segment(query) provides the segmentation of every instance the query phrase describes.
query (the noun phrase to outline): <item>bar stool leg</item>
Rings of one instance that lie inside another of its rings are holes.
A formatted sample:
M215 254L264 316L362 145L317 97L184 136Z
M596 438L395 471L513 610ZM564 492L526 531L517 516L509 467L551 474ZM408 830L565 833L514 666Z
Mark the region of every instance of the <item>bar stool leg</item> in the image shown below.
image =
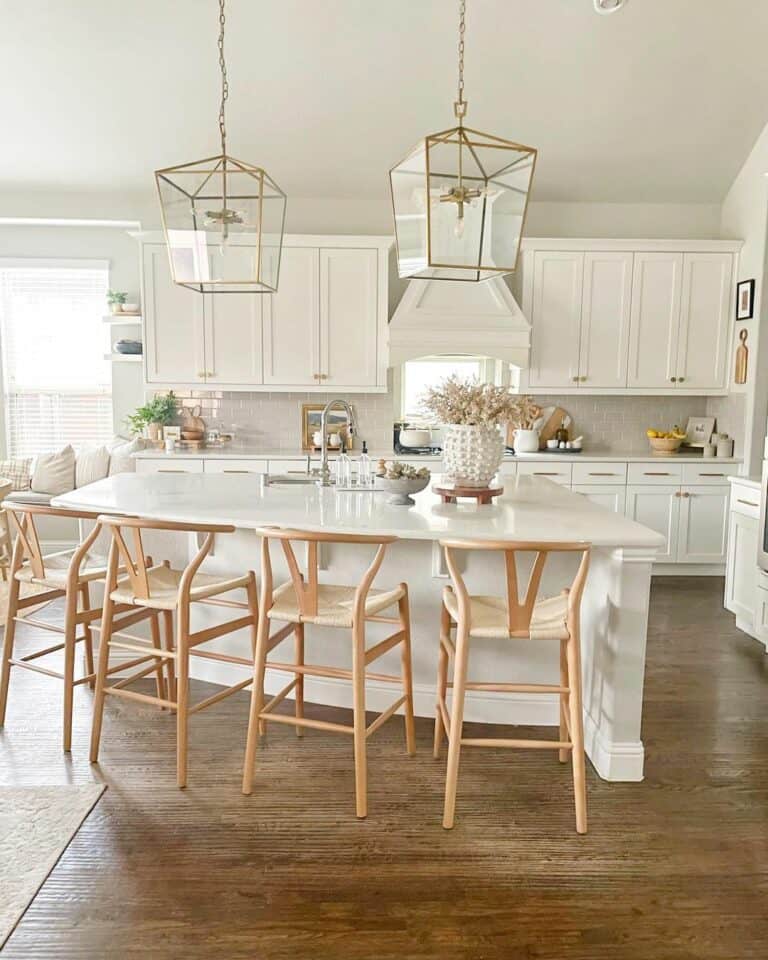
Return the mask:
M353 627L353 663L354 753L356 797L356 816L360 819L367 817L367 768L366 745L365 688L365 646L363 625L356 621Z
M174 650L174 638L173 615L172 610L163 610L164 644L166 650L170 652ZM167 658L168 684L168 699L175 703L178 695L176 678L175 661L173 658Z
M176 652L177 666L177 785L181 790L187 786L188 749L189 695L189 651L188 646L190 611L188 601L179 604L177 616Z
M96 679L91 738L89 759L91 763L96 763L98 758L103 717L105 694L105 688L109 663L109 648L113 627L113 620L114 602L109 595L109 588L105 586L105 594L101 625L97 674Z
M255 759L259 736L260 714L263 707L263 693L265 666L268 646L270 622L265 611L261 610L259 617L256 651L254 658L254 669L247 735L242 786L242 793L249 796L252 792Z
M404 708L404 717L406 744L407 753L412 757L416 752L413 702L413 692L411 646L410 615L408 591L407 585L403 583L399 585L404 589L404 595L398 602L398 606L401 625L404 632L401 654L403 692L406 697Z
M440 703L445 701L446 696L449 661L448 651L442 640L450 640L451 619L447 609L443 604L441 611L440 638L436 696L437 700L434 733L433 757L438 760L440 753L440 749L444 735L442 714L440 707Z
M71 751L74 680L75 642L77 623L78 589L67 588L65 600L64 629L64 659L63 678L64 690L63 713L63 749L66 753Z
M469 642L468 629L463 623L459 623L457 633L450 725L443 824L444 829L450 829L454 826L457 783L463 722L466 676L469 651Z
M560 742L566 742L569 738L566 716L567 717L569 707L568 694L561 693L559 696L559 710L560 714L559 729ZM560 683L561 687L569 687L569 678L566 647L567 641L560 640ZM558 752L559 763L564 763L568 761L570 752L566 749L561 749Z
M20 589L20 583L13 574L12 567L8 595L7 614L3 647L2 664L0 675L0 727L4 726L7 703L11 665L10 661L13 656L16 625L15 617L18 613L18 601Z
M163 667L163 658L156 658L156 686L157 696L161 699L166 699L166 685ZM150 625L153 647L159 650L162 649L160 631L159 616L155 612L150 618Z
M587 813L585 767L581 688L581 668L578 630L571 628L571 638L567 643L568 684L570 691L568 699L569 703L572 749L571 747L576 820L576 829L579 834L585 834L587 830Z
M304 665L305 661L305 640L304 631L305 629L303 624L297 624L295 628L295 661L297 665ZM295 689L295 716L298 718L304 718L304 674L298 672L295 676L297 681ZM301 738L304 734L303 728L299 726L295 726L295 732L297 737Z
M93 637L91 629L90 621L84 621L83 626L84 648L85 653L86 671L89 674L94 674ZM86 582L80 586L82 612L90 611L90 597L89 584ZM95 676L92 676L89 682L90 689L94 689L95 685Z

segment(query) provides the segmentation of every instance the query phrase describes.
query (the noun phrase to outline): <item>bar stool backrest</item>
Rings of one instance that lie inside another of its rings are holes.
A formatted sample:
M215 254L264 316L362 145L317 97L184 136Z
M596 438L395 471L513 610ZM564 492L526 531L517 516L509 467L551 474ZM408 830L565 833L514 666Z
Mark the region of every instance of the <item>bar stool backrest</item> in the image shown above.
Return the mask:
M40 579L44 578L45 572L44 556L41 548L39 536L34 517L41 515L76 519L97 520L97 514L83 511L74 511L51 507L47 505L16 502L10 503L4 502L2 508L9 520L16 537L13 554L12 568L14 572L22 567L24 561L29 563L34 577ZM74 552L70 566L74 571L78 570L81 562L97 538L100 531L98 522Z
M151 560L145 553L142 538L142 530L205 534L205 538L195 557L185 569L179 586L180 592L188 591L195 574L213 546L216 533L234 533L235 527L231 525L178 522L136 517L101 515L97 521L109 530L112 538L109 555L107 579L109 587L114 587L117 576L118 568L122 565L127 576L134 596L138 599L149 599L151 595L149 572L152 565ZM133 556L128 548L125 537L130 532L133 548Z
M569 622L578 613L589 566L591 544L584 542L557 542L441 540L440 543L444 550L447 564L464 622L469 622L469 593L456 563L455 553L461 551L491 551L503 553L505 562L508 622L510 637L525 637L529 635L531 620L538 595L543 572L549 555L553 553L581 553L581 559L576 575L567 590ZM516 557L517 553L534 553L535 557L524 595L520 595L517 571Z
M372 563L366 571L356 590L354 609L355 618L362 614L368 592L382 564L387 546L399 539L393 536L343 534L332 534L288 528L264 527L255 530L262 538L261 563L262 571L262 609L265 613L271 606L274 586L269 542L273 539L280 542L290 574L299 610L305 616L316 616L318 612L318 566L318 546L322 543L342 543L364 545L374 545L378 547ZM306 577L302 571L293 548L293 543L307 543Z

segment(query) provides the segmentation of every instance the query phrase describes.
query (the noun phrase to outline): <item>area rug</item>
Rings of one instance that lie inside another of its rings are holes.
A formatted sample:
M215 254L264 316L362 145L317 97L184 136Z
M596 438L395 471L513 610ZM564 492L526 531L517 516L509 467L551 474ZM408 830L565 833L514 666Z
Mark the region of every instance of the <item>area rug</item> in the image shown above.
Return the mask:
M4 626L6 621L7 611L8 583L0 580L0 626ZM34 584L22 584L20 594L23 598L34 594L46 592L49 588ZM39 606L30 606L22 610L19 615L22 617L31 612L39 609Z
M72 839L105 790L101 783L80 786L0 787L0 951Z

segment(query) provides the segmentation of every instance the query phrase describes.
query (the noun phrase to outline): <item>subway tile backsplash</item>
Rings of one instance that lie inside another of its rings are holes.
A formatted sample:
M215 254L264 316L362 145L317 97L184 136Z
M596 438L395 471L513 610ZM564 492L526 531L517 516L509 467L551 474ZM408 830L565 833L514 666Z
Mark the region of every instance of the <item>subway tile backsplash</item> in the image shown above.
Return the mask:
M689 416L718 416L718 429L735 436L737 454L741 453L744 427L744 399L735 394L728 398L613 396L560 396L554 395L536 397L538 405L560 405L573 417L576 433L583 435L585 449L634 454L648 453L645 431L649 426L668 430L676 423L684 426ZM250 445L295 452L301 445L301 411L303 403L324 404L333 394L202 391L179 391L175 392L187 408L199 403L208 426L220 424L227 428L234 428L237 440ZM381 394L356 394L347 396L356 413L359 437L367 441L371 450L391 448L394 406L392 393Z

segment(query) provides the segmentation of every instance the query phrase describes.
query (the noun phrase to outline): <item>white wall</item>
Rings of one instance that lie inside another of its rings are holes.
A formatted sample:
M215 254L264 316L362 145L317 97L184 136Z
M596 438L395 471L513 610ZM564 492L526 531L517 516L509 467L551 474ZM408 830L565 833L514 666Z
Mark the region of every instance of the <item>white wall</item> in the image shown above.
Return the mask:
M721 237L744 239L739 261L739 280L756 278L755 312L753 320L736 324L749 330L748 345L750 353L746 402L745 461L747 472L754 474L760 472L768 409L768 298L765 294L766 242L768 219L768 179L765 175L768 170L768 126L765 127L733 183L723 203L721 219Z
M110 288L127 291L130 299L139 300L139 274L137 244L128 234L125 227L61 226L0 224L0 257L58 257L107 259L110 264ZM143 398L141 364L113 363L113 408L116 431L123 428L124 417L141 403ZM4 416L0 421L0 448L4 449ZM109 333L105 326L104 340L105 350L109 349ZM29 217L39 212L33 203L26 208L34 211ZM105 302L104 313L109 312ZM100 217L107 217L103 211Z

